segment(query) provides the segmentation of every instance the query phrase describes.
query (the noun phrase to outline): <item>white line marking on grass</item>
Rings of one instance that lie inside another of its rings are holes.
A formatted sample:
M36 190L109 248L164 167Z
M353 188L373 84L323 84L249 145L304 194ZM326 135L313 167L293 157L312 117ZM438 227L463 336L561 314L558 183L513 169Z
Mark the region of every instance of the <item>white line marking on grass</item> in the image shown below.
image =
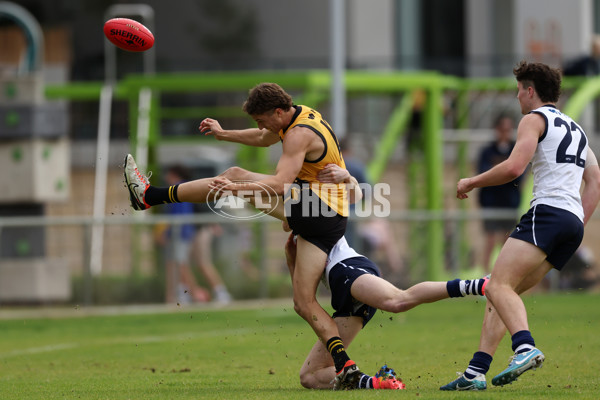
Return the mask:
M75 348L81 345L77 343L61 343L63 344L48 345L44 346L13 350L2 354L0 354L0 358L6 358L24 355L36 354L56 351Z
M254 330L246 328L237 328L239 329L216 330L210 331L179 333L168 335L159 335L135 337L122 337L110 338L106 340L54 344L43 346L12 350L4 353L0 353L0 359L15 357L26 355L37 354L71 349L83 347L91 347L120 344L154 343L194 339L212 337L231 336L250 333Z

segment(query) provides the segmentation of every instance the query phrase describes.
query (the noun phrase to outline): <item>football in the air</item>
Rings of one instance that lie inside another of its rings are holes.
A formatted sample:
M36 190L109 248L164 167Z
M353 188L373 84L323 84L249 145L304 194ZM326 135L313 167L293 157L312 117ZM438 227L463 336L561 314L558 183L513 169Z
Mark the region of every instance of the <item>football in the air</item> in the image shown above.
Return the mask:
M151 48L154 43L154 36L144 25L134 20L126 18L114 18L105 22L104 27L104 35L115 45L124 50L135 52L145 51Z

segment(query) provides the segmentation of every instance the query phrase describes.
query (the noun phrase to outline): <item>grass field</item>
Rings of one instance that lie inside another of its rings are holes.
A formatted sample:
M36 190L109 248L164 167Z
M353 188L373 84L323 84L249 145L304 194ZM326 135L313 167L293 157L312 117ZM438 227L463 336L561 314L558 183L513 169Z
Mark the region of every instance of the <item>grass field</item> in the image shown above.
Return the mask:
M478 300L450 300L423 306L403 314L378 313L349 349L349 354L366 373L374 373L384 362L395 368L408 387L406 391L357 391L351 392L311 391L300 387L297 374L306 354L316 339L308 325L295 314L290 300L236 305L226 309L179 308L170 310L109 315L89 315L89 310L75 308L63 310L60 315L50 318L0 310L0 355L0 398L5 399L319 399L346 398L476 399L600 399L600 338L600 295L578 294L526 296L532 330L538 346L547 354L544 368L526 374L514 384L500 388L491 386L486 392L474 393L439 392L438 387L455 378L455 371L463 371L477 346L484 303ZM504 368L511 353L506 336L492 364L488 380Z

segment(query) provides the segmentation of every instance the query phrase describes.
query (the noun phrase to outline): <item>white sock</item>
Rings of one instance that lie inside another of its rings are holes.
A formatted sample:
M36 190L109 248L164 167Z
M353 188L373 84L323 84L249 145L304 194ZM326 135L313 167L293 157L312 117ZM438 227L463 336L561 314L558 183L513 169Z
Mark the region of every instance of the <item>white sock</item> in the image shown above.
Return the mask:
M518 346L516 350L515 349L515 354L518 354L530 351L535 348L529 344L523 344L519 346Z

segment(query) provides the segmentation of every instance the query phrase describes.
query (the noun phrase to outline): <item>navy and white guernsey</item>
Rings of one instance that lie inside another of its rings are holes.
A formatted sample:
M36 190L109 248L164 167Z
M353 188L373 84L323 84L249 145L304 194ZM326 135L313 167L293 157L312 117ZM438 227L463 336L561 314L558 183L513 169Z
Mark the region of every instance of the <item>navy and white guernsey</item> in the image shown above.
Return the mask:
M544 204L569 211L583 221L584 215L580 194L580 189L588 147L588 140L584 131L575 121L551 105L545 105L530 112L543 116L547 125L543 135L539 138L536 151L531 161L533 177L533 198L530 204L532 207L539 204Z
M344 236L341 237L335 245L330 252L328 256L325 270L322 277L322 282L326 288L330 289L329 280L329 273L333 266L334 266L340 262L349 258L360 257L365 257L358 253L352 248L348 244Z

